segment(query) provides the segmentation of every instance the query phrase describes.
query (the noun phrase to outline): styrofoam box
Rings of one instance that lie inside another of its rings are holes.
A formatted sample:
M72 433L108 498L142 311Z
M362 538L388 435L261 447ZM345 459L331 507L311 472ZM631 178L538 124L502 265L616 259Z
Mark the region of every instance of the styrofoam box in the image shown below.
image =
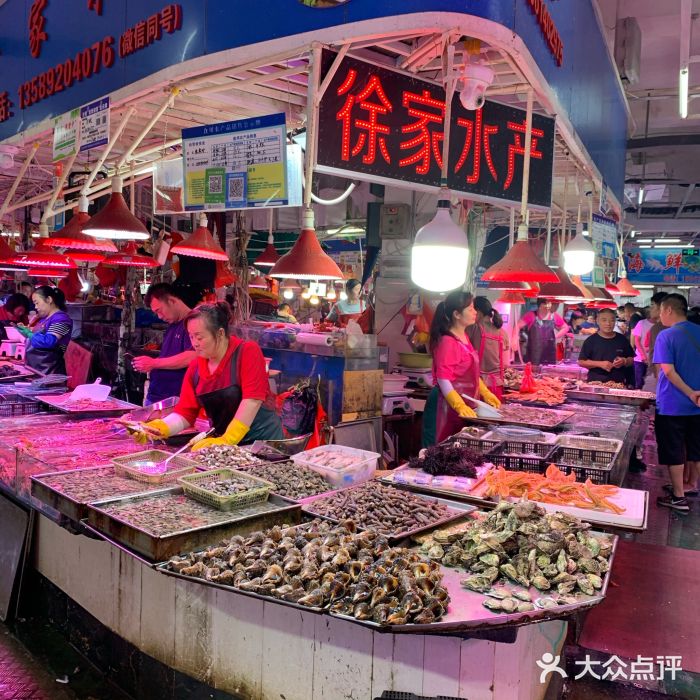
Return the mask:
M359 484L374 477L380 455L374 452L333 444L320 446L291 456L292 462L308 467L321 475L335 488L341 488ZM310 458L323 453L332 453L346 455L357 460L354 465L343 468L335 468L313 463Z

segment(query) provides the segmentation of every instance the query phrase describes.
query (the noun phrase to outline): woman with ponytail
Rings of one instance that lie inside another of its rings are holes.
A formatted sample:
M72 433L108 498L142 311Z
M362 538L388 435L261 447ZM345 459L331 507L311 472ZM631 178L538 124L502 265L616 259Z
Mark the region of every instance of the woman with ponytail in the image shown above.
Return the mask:
M466 334L466 329L476 321L476 314L472 296L469 292L456 291L449 294L438 306L435 312L430 332L430 345L433 358L433 393L437 395L436 438L437 442L441 442L461 429L464 418L475 417L475 411L466 404L461 395L482 399L492 406L499 407L501 403L480 379L479 358Z
M502 329L503 320L500 314L485 296L477 296L474 300L474 305L476 312L476 323L466 329L466 333L478 354L482 379L491 392L501 399L503 394L505 362L504 352L509 350L508 341Z
M65 297L62 291L54 287L45 285L36 288L32 295L32 301L36 308L39 321L32 330L22 324L18 324L18 329L27 339L25 355L25 361L28 366L44 374L66 374L65 353L71 338L73 327L73 322L66 312Z
M172 413L164 418L144 423L137 435L137 440L144 441L149 436L161 439L174 435L193 425L200 410L204 409L216 437L206 438L195 444L193 450L216 445L248 444L258 440L283 439L281 420L275 412L263 355L259 346L251 341L245 341L230 334L231 311L226 301L213 304L203 304L195 308L184 321L193 349L197 354L185 373L179 402Z

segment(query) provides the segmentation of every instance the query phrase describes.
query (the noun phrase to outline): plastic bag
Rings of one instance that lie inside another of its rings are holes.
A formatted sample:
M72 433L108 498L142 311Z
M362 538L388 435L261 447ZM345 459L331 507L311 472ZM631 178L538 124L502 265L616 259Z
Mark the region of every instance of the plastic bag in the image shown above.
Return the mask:
M536 388L536 383L533 376L532 371L532 365L528 362L524 368L522 380L521 379L520 393L531 393L535 392Z
M318 396L316 388L311 386L307 380L292 387L289 391L282 395L281 416L282 423L285 433L291 436L305 435L314 431L317 414Z

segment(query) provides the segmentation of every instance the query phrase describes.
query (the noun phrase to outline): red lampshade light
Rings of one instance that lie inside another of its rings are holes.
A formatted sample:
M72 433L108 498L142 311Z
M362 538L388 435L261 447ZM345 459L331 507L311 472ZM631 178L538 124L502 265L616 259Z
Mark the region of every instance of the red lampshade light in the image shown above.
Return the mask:
M576 302L584 300L583 294L579 288L574 284L562 266L555 270L559 282L551 284L542 284L540 288L540 296L550 299L567 302Z
M77 263L102 262L106 257L105 253L95 251L77 250L69 250L67 254L70 259Z
M116 253L118 250L112 240L95 238L82 232L90 217L88 213L88 202L87 197L81 196L78 210L64 227L60 230L51 234L46 241L47 245L54 248L64 248L72 251L75 250L108 253ZM90 258L79 258L83 261L100 261L106 256L101 256ZM76 259L80 259L71 253L70 256Z
M46 224L40 224L40 231L41 237L33 249L15 254L8 262L13 264L39 268L49 268L76 269L76 264L65 255L55 252L52 248L47 245L48 236L48 232Z
M521 293L517 292L509 291L505 291L496 301L500 303L515 305L521 304L525 304L525 299Z
M174 246L170 252L174 254L213 260L220 261L228 261L228 255L214 238L207 227L207 216L201 213L198 227L190 237Z
M620 291L619 286L615 284L605 275L605 290L613 295L619 295Z
M620 295L628 297L638 296L642 293L632 285L627 278L625 272L622 272L619 281L618 279L617 285Z
M273 267L281 257L274 246L274 239L271 233L270 233L266 247L252 264L258 267Z
M109 256L104 260L105 264L111 265L126 266L145 268L154 268L161 265L152 257L139 254L136 245L133 241L126 244L122 252Z
M68 269L64 268L29 268L27 271L27 275L31 277L40 278L62 279L68 276L70 272Z
M122 179L116 176L112 180L112 193L106 205L83 225L83 232L95 238L105 239L136 240L145 240L149 239L149 234L143 223L131 213L122 194Z
M555 272L539 259L530 246L527 236L527 227L522 223L518 229L518 239L502 259L487 269L481 278L486 281L516 281L546 283L558 283L558 278Z
M15 252L4 239L0 238L0 270L11 272L24 270L24 268L17 265L12 262L15 257Z
M317 238L313 226L313 210L307 209L304 213L304 223L299 237L289 252L282 256L270 271L269 276L277 278L290 278L306 280L343 280L343 274L334 260L323 251Z

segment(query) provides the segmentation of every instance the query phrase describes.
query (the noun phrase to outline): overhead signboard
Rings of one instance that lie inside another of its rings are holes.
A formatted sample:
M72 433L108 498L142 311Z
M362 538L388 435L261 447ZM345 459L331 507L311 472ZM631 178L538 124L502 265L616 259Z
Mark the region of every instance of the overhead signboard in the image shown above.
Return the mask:
M591 241L597 255L604 258L615 260L618 258L617 238L618 234L618 223L614 220L593 213L592 220L591 233Z
M80 128L81 138L80 152L105 145L109 142L110 128L110 98L106 97L81 107L80 112L81 124Z
M80 131L80 109L76 109L61 116L54 119L53 151L53 163L73 155L79 147Z
M625 256L628 277L632 283L676 284L700 284L700 257L695 249L686 250L667 248L656 248L652 249L640 249L627 252Z
M403 183L420 189L433 190L440 185L445 107L445 90L441 86L346 56L332 78L321 100L318 152L318 170L389 184ZM452 105L450 132L448 185L453 191L484 200L519 202L521 197L525 142L526 114L524 110L489 101L479 110L466 110L456 93ZM529 192L529 205L547 209L551 203L554 134L555 124L553 119L534 114L533 119ZM336 54L325 49L322 62L322 76L328 72Z
M184 201L185 211L239 209L256 207L286 205L288 200L286 153L286 121L284 113L279 113L182 130L185 197Z

